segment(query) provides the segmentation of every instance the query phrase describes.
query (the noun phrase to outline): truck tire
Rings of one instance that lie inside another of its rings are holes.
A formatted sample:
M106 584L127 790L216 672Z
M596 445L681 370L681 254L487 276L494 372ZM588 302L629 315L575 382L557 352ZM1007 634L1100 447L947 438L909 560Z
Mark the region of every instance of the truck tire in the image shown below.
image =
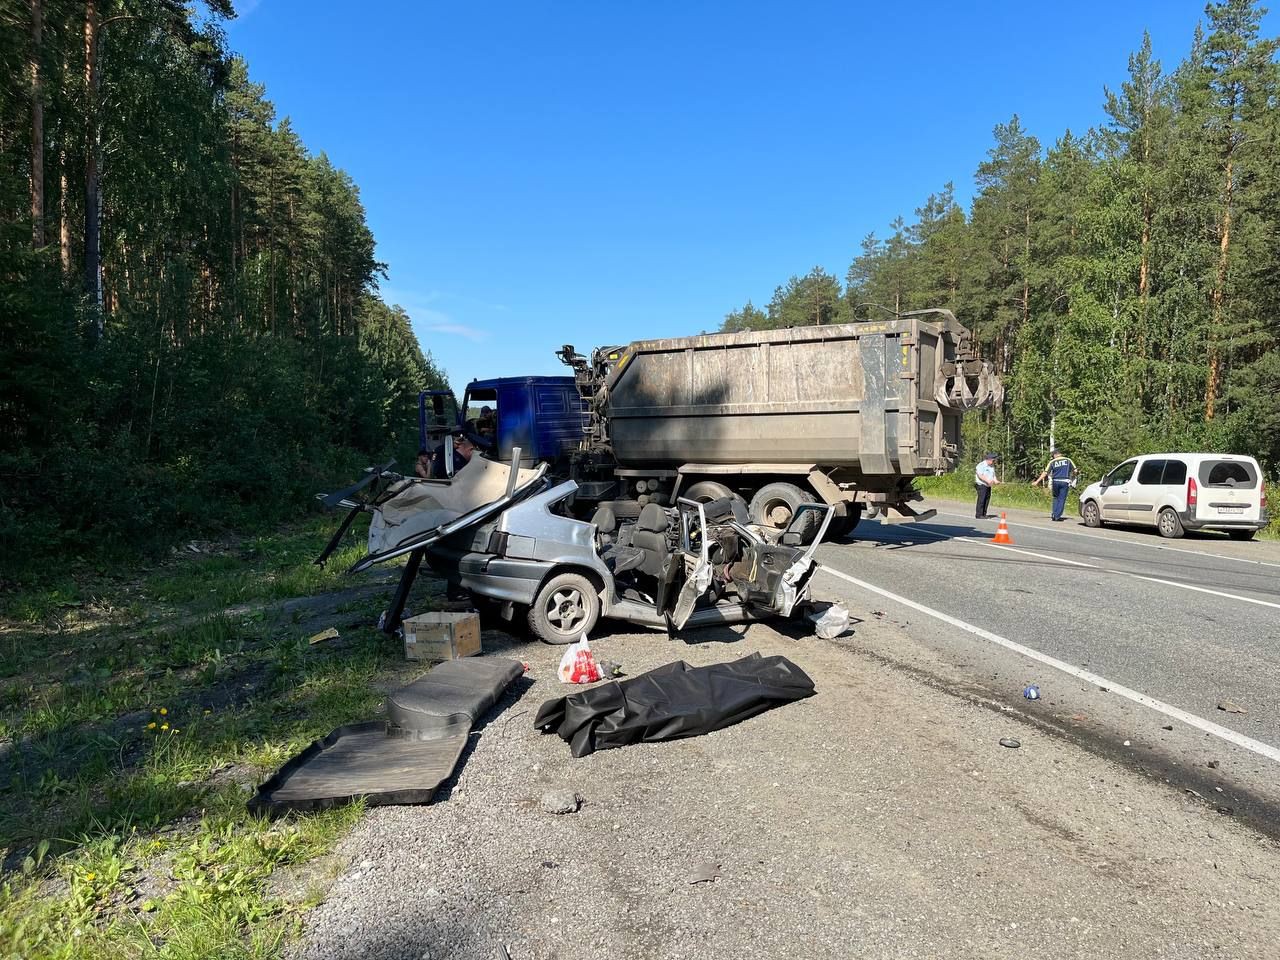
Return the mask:
M598 622L601 604L598 590L586 576L574 573L560 573L549 578L538 593L529 609L527 619L530 631L543 642L554 645L562 645L576 642L582 634L591 632Z
M1166 506L1160 513L1157 522L1158 531L1163 538L1179 538L1183 536L1185 531L1176 511Z
M701 481L693 484L682 493L683 498L699 502L705 503L726 497L732 497L741 500L740 496L724 484L714 481Z
M782 531L789 525L795 512L801 504L816 502L816 497L811 493L791 483L775 482L766 485L756 492L750 501L749 512L753 522L763 527ZM817 526L818 512L810 511L800 531L806 541Z
M845 538L851 535L861 520L864 512L864 504L858 503L856 504L846 504L846 512L844 516L833 518L828 529L827 540L831 541Z

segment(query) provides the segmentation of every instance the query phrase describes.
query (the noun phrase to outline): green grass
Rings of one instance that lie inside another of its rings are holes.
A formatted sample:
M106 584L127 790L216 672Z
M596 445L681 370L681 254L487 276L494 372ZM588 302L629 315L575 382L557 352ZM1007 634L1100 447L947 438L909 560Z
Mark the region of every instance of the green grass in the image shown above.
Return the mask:
M1051 496L1043 489L1027 482L1011 481L1000 484L993 489L990 509L997 510L1001 507L1049 510L1052 502ZM914 486L928 498L932 497L973 502L976 496L970 474L957 472L935 477L916 478ZM1068 494L1067 512L1076 512L1078 508L1078 498L1075 490Z
M386 597L334 603L320 625L258 608L229 615L224 608L355 585L341 574L358 548L334 558L326 572L310 565L333 524L316 521L274 538L255 538L208 555L186 554L140 577L95 578L6 602L9 619L0 635L0 737L13 741L0 761L0 958L266 958L279 956L300 927L301 912L319 896L317 888L282 894L271 878L328 852L359 816L359 807L269 821L247 813L245 784L258 784L285 758L338 725L371 716L381 699L374 684L411 673L395 643L360 622L371 624ZM342 638L311 646L305 637L333 621Z
M1044 488L1020 481L1011 481L999 485L993 489L990 509L997 511L1002 507L1047 510L1051 507L1051 498ZM932 497L973 502L975 495L972 479L967 472L956 472L940 476L915 479L915 486L928 498ZM1260 531L1258 536L1263 539L1280 540L1280 484L1267 484L1267 492L1270 520L1268 527ZM1067 508L1068 515L1078 514L1078 501L1077 489L1068 493Z

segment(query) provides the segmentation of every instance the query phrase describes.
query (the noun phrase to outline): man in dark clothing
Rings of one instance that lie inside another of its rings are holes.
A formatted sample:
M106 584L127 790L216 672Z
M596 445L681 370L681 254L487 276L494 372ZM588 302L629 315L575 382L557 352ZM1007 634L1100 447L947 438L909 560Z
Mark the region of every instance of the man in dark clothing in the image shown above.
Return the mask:
M975 518L980 519L989 519L993 516L987 513L992 487L1000 483L995 472L994 465L998 458L997 454L993 452L988 454L978 464L975 470L975 476L974 483L977 494Z
M452 437L453 449L453 465L455 474L467 463L475 451L475 445L464 435L460 434ZM444 451L444 444L441 444L432 455L430 473L431 477L435 479L448 479Z
M1078 471L1076 466L1070 458L1065 456L1055 447L1051 452L1051 459L1034 483L1038 484L1044 481L1053 494L1051 521L1062 522L1068 491L1074 486Z

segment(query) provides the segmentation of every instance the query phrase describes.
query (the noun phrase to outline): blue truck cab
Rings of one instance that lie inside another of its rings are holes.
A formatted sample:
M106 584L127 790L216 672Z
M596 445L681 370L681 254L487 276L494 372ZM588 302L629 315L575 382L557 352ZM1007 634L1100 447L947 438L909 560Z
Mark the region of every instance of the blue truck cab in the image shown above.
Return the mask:
M475 380L469 383L457 412L457 427L488 453L500 460L509 461L515 448L521 448L521 466L530 467L540 462L564 462L581 441L586 408L572 377L529 376ZM420 395L420 418L423 445L427 446L426 407L435 391Z

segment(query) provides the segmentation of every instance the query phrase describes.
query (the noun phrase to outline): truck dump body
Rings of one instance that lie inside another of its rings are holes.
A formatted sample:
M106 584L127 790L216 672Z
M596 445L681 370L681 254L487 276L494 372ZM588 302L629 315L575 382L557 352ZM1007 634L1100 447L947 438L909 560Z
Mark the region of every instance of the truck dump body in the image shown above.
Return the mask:
M953 468L959 452L961 417L965 409L999 402L999 383L987 365L970 356L968 332L947 313L938 324L910 315L893 320L632 342L622 352L595 398L596 411L607 423L608 441L618 465L743 464L820 464L852 479L939 473Z

